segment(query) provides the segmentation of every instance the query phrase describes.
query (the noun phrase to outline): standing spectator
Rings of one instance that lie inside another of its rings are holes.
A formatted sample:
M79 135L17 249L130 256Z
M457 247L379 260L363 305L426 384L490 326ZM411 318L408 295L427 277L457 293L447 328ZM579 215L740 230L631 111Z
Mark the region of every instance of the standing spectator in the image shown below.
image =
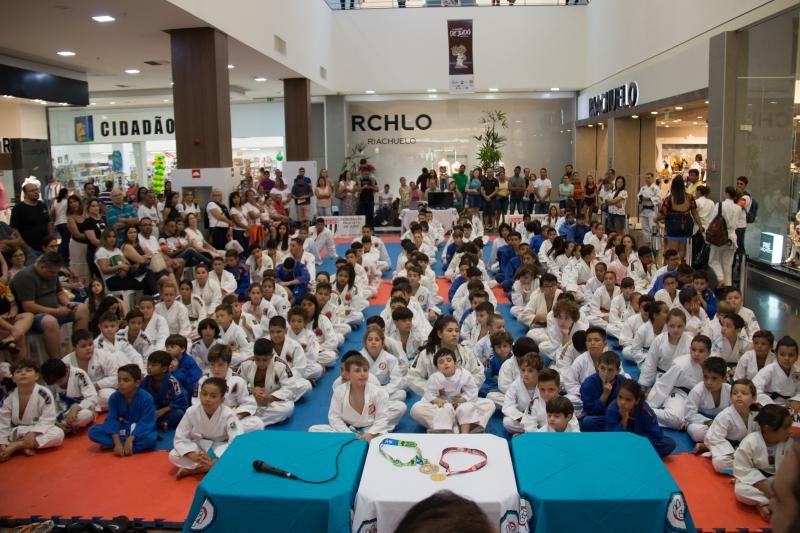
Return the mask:
M737 244L737 260L741 260L745 255L745 235L747 223L755 220L755 212L751 213L753 209L753 198L747 190L747 186L749 182L748 178L744 176L739 176L736 182L736 190L738 194L738 203L744 210L745 216L740 219L736 228Z
M67 227L68 189L60 189L53 205L52 212L53 224L61 239L59 247L59 253L68 263L69 257L69 252L70 234Z
M42 192L43 200L48 209L52 209L60 192L63 188L60 182L51 175L48 175L46 179L46 184Z
M313 192L311 185L305 181L305 168L300 168L291 191L290 198L294 200L295 204L295 211L297 222L301 225L309 223L311 216L310 209Z
M216 188L212 190L211 201L206 204L206 212L208 219L208 224L211 234L211 242L214 248L218 250L224 250L228 241L232 236L232 223L227 208L222 202L222 191Z
M320 172L314 193L316 197L316 209L317 211L315 217L326 216L332 216L332 204L333 190L329 181L328 172L326 169L322 169Z
M639 215L644 243L650 244L657 229L657 225L655 224L656 212L661 200L660 193L660 189L655 182L655 176L651 171L645 174L645 183L640 189L638 194L639 210Z
M409 203L408 208L411 210L417 210L419 206L419 203L424 196L424 195L417 186L416 182L411 182L409 188Z
M463 208L464 204L463 201L463 197L459 190L455 181L451 180L448 187L448 192L451 192L453 195L453 205L452 207L459 211Z
M361 178L356 186L356 190L359 194L358 214L365 216L365 224L374 229L374 219L375 201L374 196L378 189L377 183L374 177L371 176L369 170L365 168L361 170Z
M465 193L468 178L465 173L466 166L462 164L458 167L458 172L453 173L452 177L456 184L458 191L462 197Z
M95 184L90 181L85 183L83 187L84 195L84 199L87 203L89 198L97 198L97 192Z
M417 187L422 193L426 192L428 185L429 172L427 168L423 167L421 173L418 177L416 181Z
M247 218L243 208L241 196L239 192L235 190L229 194L229 203L228 207L230 215L233 239L237 241L241 246L245 254L249 248L248 242L249 240L248 232L249 228ZM220 249L226 249L224 246Z
M132 205L124 203L124 195L122 189L114 188L111 192L111 204L107 207L106 214L107 223L109 228L113 229L117 232L118 242L122 242L126 228L138 225L139 221L137 214Z
M626 211L627 195L625 178L622 175L615 178L613 193L607 199L609 217L608 230L618 230L624 232L627 220Z
M164 206L162 210L162 219L164 223L170 220L181 220L181 214L177 207L179 202L179 196L177 192L170 192L165 195Z
M506 170L501 166L498 171L497 205L497 226L501 221L505 223L505 215L508 210L510 191L509 182L506 176Z
M584 188L584 200L586 221L591 222L596 209L598 189L593 175L589 174L586 179L586 184Z
M574 186L571 182L569 176L565 174L562 178L562 181L559 185L559 207L562 209L567 209L568 201L572 199L573 194L574 190Z
M80 227L85 219L85 213L83 203L79 196L73 194L68 198L67 217L67 228L70 233L69 252L69 267L71 271L75 273L84 285L88 285L90 274L89 268L86 257L87 247L87 241Z
M481 210L482 206L481 186L482 182L481 172L480 168L475 168L472 172L466 189L467 197L467 207L474 208Z
M494 170L488 167L485 171L485 176L482 182L480 191L483 201L484 220L486 227L486 231L493 231L495 226L496 214L499 208L499 203L497 197L499 183L497 179L494 175Z
M691 168L688 173L687 177L688 181L686 188L686 192L696 198L696 190L698 186L702 184L700 180L700 171L694 168Z
M159 234L158 229L162 221L162 213L158 210L156 197L154 191L147 191L145 195L144 200L139 206L137 214L139 219L148 218L154 223L154 228L153 232L157 238Z
M576 215L582 213L585 205L585 190L581 178L580 173L573 171L571 178L573 189L572 198L575 204Z
M95 254L101 243L100 239L107 226L105 219L101 214L101 209L102 203L96 198L92 198L87 201L86 216L78 227L79 230L84 237L87 243L86 252L86 261L89 269L95 276L100 277L100 274L95 263Z
M613 194L614 186L614 180L607 176L603 181L602 185L597 194L598 202L598 207L600 208L601 216L601 220L604 225L608 226L608 221L609 217L608 210L608 198Z
M111 195L114 185L113 180L108 180L104 182L104 190L99 193L98 197L106 209L112 204Z
M383 191L379 192L379 212L382 226L388 226L394 197L390 190L390 185L385 183Z
M552 183L549 179L547 169L543 167L540 170L539 178L535 181L536 213L539 214L546 214L548 210L552 188Z
M356 184L350 171L346 170L343 174L337 186L337 196L340 200L340 216L351 216L355 214L357 205L356 190Z
M735 187L729 186L725 188L725 197L718 207L712 218L718 213L725 221L728 233L728 242L721 246L710 244L709 266L714 272L719 282L719 286L731 287L732 283L732 270L734 257L736 250L736 228L740 217L744 218L743 209L736 203L737 193Z
M263 204L259 204L256 194L252 189L245 190L245 202L242 209L248 223L248 242L251 247L254 244L264 245L265 237L264 226L262 223L262 215L266 210Z
M177 211L181 214L181 216L185 221L188 215L193 213L198 215L199 211L198 208L194 202L193 193L191 189L187 188L182 191L183 197L183 201L177 204L176 207Z
M400 177L400 186L398 191L399 199L399 203L400 211L409 208L410 200L410 188L407 183L405 177Z
M697 212L697 207L693 197L685 192L684 179L673 179L669 196L663 200L657 220L664 220L665 224L666 244L665 249L677 249L681 258L685 256L686 239L692 236L694 232L694 223L697 223L700 232L705 232Z
M527 185L526 179L521 174L521 167L517 165L514 169L514 174L509 180L509 207L508 212L511 214L522 214L525 212L524 201L524 197Z
M44 203L40 201L39 187L33 183L23 185L23 201L18 203L12 208L10 222L10 226L18 231L26 244L30 248L26 263L31 264L42 252L42 240L53 232L48 211Z
M272 189L275 185L275 181L270 178L270 171L262 168L260 171L260 181L259 185L264 188L265 194L270 194Z
M708 225L714 217L716 212L716 203L709 198L710 194L710 188L704 185L697 186L697 195L695 196L695 200L697 207L697 212L703 227L708 227Z

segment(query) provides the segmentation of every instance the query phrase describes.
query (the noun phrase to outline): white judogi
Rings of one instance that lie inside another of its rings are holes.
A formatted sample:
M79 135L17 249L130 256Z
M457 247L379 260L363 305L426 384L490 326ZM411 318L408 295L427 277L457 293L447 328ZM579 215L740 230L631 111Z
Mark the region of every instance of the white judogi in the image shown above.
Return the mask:
M98 395L90 378L86 372L75 366L67 366L68 373L66 386L52 385L50 389L57 405L57 416L64 415L69 411L74 404L78 404L80 407L73 427L82 428L94 421L99 400Z
M398 361L400 364L401 370L406 376L411 363L416 357L419 352L425 345L427 338L420 334L416 328L412 327L404 346L402 342L400 333L395 327L393 331L387 335L386 347L388 351L398 357ZM389 339L396 340L406 360L404 362L401 355L389 349Z
M132 343L128 341L129 327L118 330L116 337L119 340L128 342L145 360L155 349L153 341L141 330Z
M154 350L164 350L166 338L170 335L169 326L165 318L156 312L154 312L147 324L143 330L144 334L150 339Z
M351 327L343 319L338 312L338 295L332 294L330 299L320 310L320 315L328 318L336 331L339 345L341 345L344 341L344 335L352 331Z
M98 387L97 391L98 395L98 410L106 410L108 406L108 401L111 395L116 391L118 375L116 370L122 365L117 358L105 354L99 354L95 351L88 363L86 372L92 383ZM62 358L62 362L71 367L80 368L76 355L72 352Z
M251 301L244 302L242 305L242 313L250 315L258 322L260 333L267 332L269 328L269 320L273 317L278 315L278 312L272 303L266 299L262 298L256 307ZM255 338L260 338L260 334Z
M226 330L219 324L220 331L219 342L230 346L233 352L232 365L237 365L252 355L252 345L248 340L247 335L243 328L232 321Z
M626 300L621 293L612 299L610 306L607 329L607 333L619 339L625 322L628 318L637 313L635 312L630 304L630 300Z
M243 378L234 374L229 368L226 378L228 390L225 395L225 404L233 410L238 417L244 413L248 414L238 419L243 433L264 429L264 422L256 416L258 407L255 399L249 391L247 383ZM205 374L199 379L197 391L200 391L204 382L211 375ZM199 397L192 397L192 405L200 405Z
M521 377L521 371L515 355L506 359L501 366L498 376L498 390L503 393L508 391L516 380Z
M623 355L629 358L629 355L625 353L626 348L629 350L632 345L634 337L638 329L645 323L640 312L635 312L624 320L618 338L618 342L623 348Z
M179 468L191 471L197 469L199 464L184 456L189 453L203 451L216 458L220 458L232 441L244 431L235 413L226 405L220 405L210 418L207 414L202 405L198 404L188 408L176 429L173 444L174 448L169 453L169 461Z
M744 353L740 358L734 373L734 380L742 379L744 378L752 380L760 370L757 363L757 357L755 351L751 349ZM771 350L765 359L764 366L766 366L776 361L775 355Z
M117 361L120 366L127 364L134 364L138 366L142 369L143 374L146 373L146 363L141 354L137 351L125 340L120 340L116 338L111 342L101 334L94 340L95 353L106 356Z
M327 316L320 314L317 319L317 324L315 328L313 322L309 322L306 327L312 333L316 336L318 345L317 362L323 366L330 368L335 364L338 356L339 336Z
M761 329L757 319L753 311L746 307L742 306L738 312L738 314L744 319L745 323L745 327L744 329L748 339L752 341L753 334Z
M546 402L537 395L533 402L531 409L532 416L524 419L525 424L523 424L525 432L537 432L548 426L546 408ZM568 432L579 432L579 425L577 416L573 416L568 423Z
M275 310L277 315L287 318L289 308L291 307L289 301L286 297L281 295L278 291L278 287L285 290L285 288L281 286L276 286L272 297L268 299L264 297L264 300L268 302L272 305Z
M419 330L420 334L426 337L430 334L432 327L426 313L416 299L410 297L407 308L413 313L412 324L412 328ZM388 301L380 314L386 325L386 330L390 332L394 329L394 325L392 317L392 311Z
M630 349L623 350L623 355L629 360L640 366L644 363L651 346L656 336L651 322L648 320L641 325L636 331L631 344Z
M233 323L237 324L244 332L247 338L247 343L254 343L256 339L263 337L263 331L261 324L257 318L251 314L241 311L238 321L234 316Z
M717 337L713 342L711 352L711 356L721 357L731 366L737 365L741 355L752 348L752 343L746 338L744 328L737 338L735 344L731 345L730 341L726 338L722 336Z
M713 466L716 471L722 473L730 473L733 467L733 456L735 449L731 441L738 442L744 439L749 432L758 431L759 426L755 421L756 412L748 412L746 421L736 410L733 404L720 412L714 419L706 434L704 442L711 452Z
M590 232L584 236L583 245L592 245L597 256L601 255L606 248L608 239L607 235L603 234L600 240L595 234Z
M714 319L709 320L705 325L705 329L701 332L708 337L713 341L721 336L721 330L720 315L716 313Z
M548 336L547 340L539 343L539 349L540 355L549 359L555 363L556 367L561 368L569 366L577 355L572 349L572 338L575 333L579 331L584 331L589 327L589 323L582 314L579 318L573 325L566 337L564 337L552 312L549 312L547 322L547 330Z
M63 431L55 425L56 419L56 404L52 394L49 389L35 383L33 389L22 416L20 413L20 407L19 388L12 391L4 400L0 409L0 444L7 445L22 439L29 432L40 433L35 439L37 448L47 448L60 446L63 442L65 436Z
M288 364L279 358L273 357L266 370L263 384L256 385L255 380L257 372L257 365L253 359L242 362L238 374L246 381L251 395L257 386L263 388L266 393L276 398L278 400L258 405L255 415L263 421L265 426L282 422L293 414L294 403L307 392L311 389L311 384L306 380L301 378L300 382L295 379Z
M209 273L209 283L211 280L215 281L221 290L221 298L230 294L235 293L238 286L235 278L232 273L224 269L221 275L219 275L212 269Z
M686 419L686 406L687 398L694 386L703 381L703 372L702 365L695 363L689 354L677 356L668 370L657 378L647 397L647 401L653 409L660 425L677 431Z
M554 308L559 296L562 291L556 288L552 303L548 308L545 295L540 288L532 293L528 302L518 315L518 320L531 328L526 336L536 339L531 333L536 329L544 329L542 328L536 328L534 324L534 319L537 315L542 314L546 315L551 312Z
M640 259L631 263L630 274L634 280L636 291L637 291L643 294L649 291L649 290L653 285L657 277L657 273L658 269L654 263L651 263L646 269Z
M590 325L600 327L606 329L608 326L608 319L613 299L621 295L620 287L615 286L613 290L613 294L610 294L604 285L594 292L589 303L589 321Z
M334 282L332 294L337 294L340 303L337 309L338 315L342 321L348 324L359 324L364 321L364 316L362 312L368 305L367 300L363 299L362 293L355 284L351 287L346 285L340 291Z
M479 412L475 403L478 397L478 388L469 372L457 367L453 375L448 377L437 371L430 376L423 399L412 407L412 417L425 427L437 431L457 431L457 426L461 424L481 424ZM441 398L448 402L439 408L431 402L435 398ZM455 407L449 402L460 396L466 401Z
M296 341L304 353L306 361L306 366L304 370L298 369L298 373L308 379L316 379L322 376L324 370L321 364L317 363L318 351L318 347L317 338L314 333L305 328L296 334L291 327L287 329L286 338Z
M530 425L531 410L535 399L538 398L538 388L527 389L520 376L512 382L505 394L502 410L504 427L510 434L523 433L526 421Z
M334 262L338 257L332 231L325 226L322 231L318 231L316 224L315 226L309 229L309 236L306 242L311 241L314 246L314 250L315 260L322 261L321 252L327 248L327 255L333 258Z
M370 373L375 375L379 382L386 392L390 400L404 401L406 397L403 376L397 358L383 349L375 359L363 348L361 353L369 363L369 367Z
M530 287L524 287L521 280L516 280L512 286L511 297L512 306L510 312L513 317L518 318L529 302L536 289L537 282L531 282Z
M221 304L222 294L219 282L209 274L209 276L205 286L201 287L196 279L192 281L192 294L200 297L204 303L206 311L210 315L214 313L217 307Z
M365 384L363 412L357 412L351 405L349 401L351 386L351 382L346 382L333 389L333 393L328 414L330 424L324 425L312 425L308 431L321 432L351 432L350 427L375 435L391 432L395 427L389 422L388 409L389 400L387 393L381 386L369 382Z
M428 379L437 369L433 361L434 354L430 354L425 350L421 350L410 367L406 377L406 387L421 396L425 393ZM485 379L484 368L472 352L463 347L459 346L456 351L456 365L464 369L474 377L476 386L480 387Z
M563 432L580 432L580 427L569 423ZM537 430L537 432L556 432L548 425L550 424L546 424ZM575 418L574 416L570 419L570 423Z
M679 303L679 292L676 290L674 297L671 296L667 290L662 288L655 293L654 297L655 301L665 302L670 310Z
M200 368L205 370L208 366L208 352L210 348L217 344L223 345L226 343L218 338L213 339L210 345L206 346L206 345L202 338L192 345L190 353Z
M178 334L188 339L193 333L191 323L189 319L189 312L187 307L177 299L168 309L163 301L159 303L155 306L155 312L165 318L168 324L170 334Z
M669 334L665 326L665 331L655 337L645 358L641 366L641 374L639 380L640 385L644 387L652 387L659 375L664 373L672 366L675 359L680 356L689 354L692 336L686 332L683 333L677 343L673 345L669 340ZM702 381L702 374L700 378Z
M393 337L385 334L384 341L384 350L388 353L394 356L397 360L401 374L405 377L409 367L410 362L400 341Z
M685 421L687 426L686 430L695 442L703 442L710 426L705 423L713 420L716 416L730 405L730 394L731 386L727 383L723 383L721 390L718 405L714 400L713 395L709 392L704 383L700 382L695 385L690 391L685 404Z
M184 303L182 299L180 302L186 306L193 336L197 333L197 325L199 321L207 317L208 313L204 301L199 295L191 294L189 303Z
M793 439L791 438L777 444L772 451L773 457L769 455L770 451L760 430L748 434L742 441L739 447L734 454L733 468L735 479L735 495L737 500L748 505L765 505L769 503L769 499L764 492L755 487L756 482L766 481L771 485L778 470L786 454L793 447Z
M788 373L783 370L777 362L773 362L761 369L752 380L758 392L758 402L763 404L774 403L786 407L788 404L789 400L800 401L800 367L794 365Z
M310 379L306 373L308 366L308 361L305 352L299 343L294 339L289 337L288 332L279 352L276 345L276 355L289 364L296 375L305 379Z

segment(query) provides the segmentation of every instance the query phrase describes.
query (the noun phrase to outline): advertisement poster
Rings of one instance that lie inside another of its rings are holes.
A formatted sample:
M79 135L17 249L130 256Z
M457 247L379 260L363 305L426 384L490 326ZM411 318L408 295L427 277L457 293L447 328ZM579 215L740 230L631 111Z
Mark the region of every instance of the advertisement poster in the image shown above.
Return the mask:
M449 82L449 93L474 93L473 32L473 22L470 18L465 20L447 20L448 32Z

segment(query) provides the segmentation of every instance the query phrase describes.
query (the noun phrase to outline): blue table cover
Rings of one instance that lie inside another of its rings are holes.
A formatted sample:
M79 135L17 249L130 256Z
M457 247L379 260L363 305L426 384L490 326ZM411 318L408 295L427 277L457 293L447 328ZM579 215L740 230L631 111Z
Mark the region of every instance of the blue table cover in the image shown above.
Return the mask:
M512 456L520 497L528 502L530 510L528 520L530 532L571 532L575 531L657 533L695 531L685 500L679 487L647 439L627 432L614 433L526 433L511 440Z
M336 455L343 443L353 439L352 434L269 431L256 431L237 437L217 463L198 486L183 531L196 532L268 531L272 533L287 532L334 532L349 531L351 511L366 457L367 442L361 441L345 445L339 461L339 476L329 483L315 485L255 472L252 467L253 460L260 460L309 480L322 480L334 475Z

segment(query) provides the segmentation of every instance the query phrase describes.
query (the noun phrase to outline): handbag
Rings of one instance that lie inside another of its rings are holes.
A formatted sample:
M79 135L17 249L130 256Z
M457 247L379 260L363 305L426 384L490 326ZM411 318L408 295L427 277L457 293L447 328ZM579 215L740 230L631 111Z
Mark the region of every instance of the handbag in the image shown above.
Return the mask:
M715 246L725 246L730 240L728 234L727 222L722 215L721 211L722 207L722 202L719 202L718 207L718 212L706 230L705 237L707 242Z
M167 265L165 260L161 252L156 252L152 254L150 261L148 265L149 270L156 273L161 272L167 269Z

